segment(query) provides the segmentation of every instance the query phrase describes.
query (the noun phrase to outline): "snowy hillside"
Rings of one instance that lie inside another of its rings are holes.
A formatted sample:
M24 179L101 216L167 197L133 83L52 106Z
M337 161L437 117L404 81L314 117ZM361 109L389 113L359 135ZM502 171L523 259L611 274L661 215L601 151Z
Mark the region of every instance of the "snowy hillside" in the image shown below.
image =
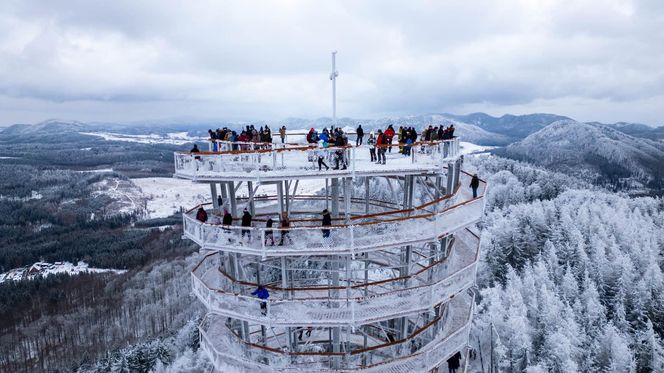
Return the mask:
M465 141L480 145L505 145L510 143L511 141L508 137L494 132L490 132L475 125L464 122L442 114L429 114L425 115L418 115L386 118L374 119L363 119L341 118L336 122L338 127L356 128L358 125L362 125L365 131L370 130L384 129L391 125L396 129L401 126L413 127L419 132L426 126L431 125L435 127L441 125L448 126L452 124L456 127L455 135L462 137ZM330 118L319 118L314 120L297 118L290 118L283 121L275 122L275 125L286 125L287 128L318 128L329 127L333 124Z
M614 184L634 182L655 187L661 184L664 168L664 143L633 137L600 124L581 123L570 120L562 120L554 123L518 142L509 145L503 152L509 157L528 161L554 169L576 175L584 175L597 182Z

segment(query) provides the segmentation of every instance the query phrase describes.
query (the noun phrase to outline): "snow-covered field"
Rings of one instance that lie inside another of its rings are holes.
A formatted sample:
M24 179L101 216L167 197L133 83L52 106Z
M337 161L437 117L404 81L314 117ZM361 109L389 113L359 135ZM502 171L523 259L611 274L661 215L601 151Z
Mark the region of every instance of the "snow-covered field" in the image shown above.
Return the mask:
M204 184L194 183L188 180L173 178L154 177L156 178L143 178L131 179L132 183L138 188L142 199L146 201L146 218L157 218L166 217L178 212L181 208L188 210L201 203L211 202L210 192L210 188L208 184ZM302 180L298 182L297 194L314 194L321 189L325 187L324 181L320 180ZM255 195L275 194L275 186L260 186ZM248 187L238 189L236 196L240 197L248 195Z
M44 277L55 274L66 273L73 275L84 272L93 273L99 273L110 272L118 274L126 273L126 270L94 268L84 262L80 261L75 265L69 262L57 262L53 263L41 262L37 262L30 266L13 269L7 272L0 274L0 283L7 281L32 280L38 277Z
M172 178L157 177L153 178L142 178L130 179L135 186L140 194L141 198L145 200L146 214L146 218L161 218L169 216L179 211L181 207L188 209L205 202L209 202L210 189L207 184L197 184L187 180Z
M193 137L188 135L187 132L181 132L169 133L165 135L154 134L144 135L131 135L106 132L80 132L80 134L100 137L109 141L119 141L149 144L166 144L181 145L197 141L203 141L207 139L202 137Z
M472 143L460 141L460 148L461 154L465 155L470 154L479 154L484 153L492 149L497 148L493 146L485 146L477 145Z

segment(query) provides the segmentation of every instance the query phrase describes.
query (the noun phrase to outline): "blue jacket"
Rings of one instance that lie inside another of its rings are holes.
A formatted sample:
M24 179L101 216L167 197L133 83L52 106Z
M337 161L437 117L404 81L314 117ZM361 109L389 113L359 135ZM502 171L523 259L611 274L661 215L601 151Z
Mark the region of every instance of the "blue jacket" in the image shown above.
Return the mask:
M250 294L259 298L260 299L268 299L269 297L269 293L267 289L261 287L257 289L253 292Z

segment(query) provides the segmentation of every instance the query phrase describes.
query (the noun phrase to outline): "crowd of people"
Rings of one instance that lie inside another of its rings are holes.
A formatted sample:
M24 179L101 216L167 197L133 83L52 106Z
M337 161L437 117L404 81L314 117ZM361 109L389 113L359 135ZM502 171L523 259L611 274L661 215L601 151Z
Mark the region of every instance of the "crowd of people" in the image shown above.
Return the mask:
M407 156L411 155L413 144L420 142L427 142L454 139L455 128L453 124L448 126L437 126L429 125L419 134L414 127L400 126L396 131L392 124L383 130L371 131L366 142L369 152L371 162L378 164L386 164L386 153L392 153L392 148L398 148L398 153ZM310 128L305 137L306 143L318 148L310 153L310 161L317 165L320 172L324 166L325 170L334 169L346 169L348 165L348 151L343 148L349 145L348 135L340 128L332 126L329 130L324 127L320 133L314 128ZM219 140L237 144L232 144L232 150L240 150L249 149L247 143L273 143L272 130L266 125L257 129L252 125L248 125L239 133L226 127L215 130L209 129L208 133L213 144L213 151L221 150L218 145ZM360 124L356 129L355 147L363 147L365 131ZM286 141L286 127L282 125L279 129L279 135L282 145ZM195 145L191 152L196 153L200 151ZM334 167L328 166L329 161Z
M243 129L241 130L239 136L236 131L225 127L214 130L210 129L208 131L209 139L213 144L213 151L220 151L218 142L223 141L233 143L241 143L232 147L232 150L238 150L243 149L242 143L272 143L273 139L271 129L267 126L261 126L258 130L252 125L248 125ZM282 137L282 143L284 138Z

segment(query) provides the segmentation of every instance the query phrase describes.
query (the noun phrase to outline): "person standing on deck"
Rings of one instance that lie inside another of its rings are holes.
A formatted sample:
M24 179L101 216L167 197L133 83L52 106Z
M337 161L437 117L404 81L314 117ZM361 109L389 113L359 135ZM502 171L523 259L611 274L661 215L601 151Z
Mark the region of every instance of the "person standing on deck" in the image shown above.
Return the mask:
M357 139L356 140L356 146L361 146L363 141L364 132L362 127L363 126L359 125L356 130Z
M460 366L461 353L458 350L454 355L447 360L448 365L449 373L457 373Z
M390 145L392 144L392 141L395 134L395 132L392 126L393 125L389 125L384 134L386 138L387 142L385 142L385 144ZM387 146L388 150L391 154L391 146Z
M368 146L369 144L369 149L371 160L371 162L376 162L377 158L376 157L376 139L373 132L374 131L370 132L368 140L367 141Z
M252 216L247 209L248 208L245 208L241 220L241 226L244 227L251 227L252 217ZM248 236L249 241L251 241L251 230L247 229L243 229L242 232L242 238L244 238L245 234Z
M318 166L318 170L321 171L321 167L324 166L326 167L326 171L329 170L329 166L325 163L324 158L326 153L324 149L325 145L325 142L321 140L319 143L319 147L316 151L317 160Z
M196 215L196 219L204 223L207 221L208 217L207 212L202 208L204 207L199 207L199 208Z
M280 139L281 137L281 143L284 144L285 142L286 132L286 128L287 127L283 126L279 129Z
M250 294L253 295L260 299L260 306L262 316L267 314L267 303L266 301L269 297L269 293L267 289L260 285L259 285L257 289Z
M378 135L376 143L377 145L377 164L385 164L385 157L386 149L385 144L387 144L387 140L385 135L383 134L381 130L378 130ZM382 158L382 163L381 161Z
M284 242L284 239L287 238L290 244L291 243L292 245L292 241L289 235L289 231L290 223L288 218L288 214L287 212L283 212L281 219L281 236L279 246L283 246Z
M267 229L265 232L265 240L264 244L267 245L267 242L268 238L269 238L271 242L271 246L274 246L274 242L273 231L272 229ZM266 228L272 228L273 224L273 221L271 217L268 217L268 219L266 222Z
M479 185L479 179L477 174L474 174L471 181L470 186L472 188L473 192L473 198L477 198L477 192Z
M331 215L327 209L323 209L322 226L324 227L328 227L332 225ZM328 238L330 235L330 229L322 229L323 238Z

